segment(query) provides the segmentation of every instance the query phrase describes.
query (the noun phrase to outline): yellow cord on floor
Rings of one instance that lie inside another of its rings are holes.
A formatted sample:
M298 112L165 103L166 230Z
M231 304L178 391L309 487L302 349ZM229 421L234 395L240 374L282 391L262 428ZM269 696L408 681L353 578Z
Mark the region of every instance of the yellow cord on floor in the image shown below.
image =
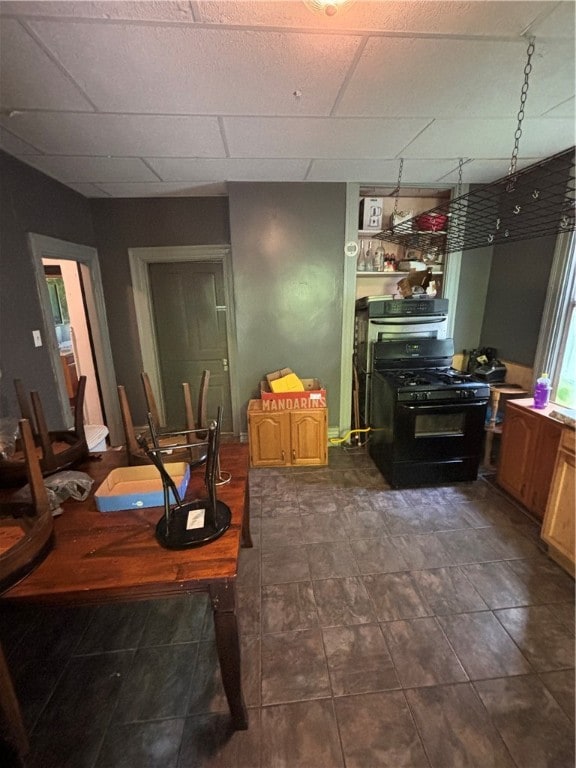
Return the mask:
M336 444L339 444L344 442L348 439L350 435L357 433L365 433L373 430L371 427L366 428L354 429L348 431L344 436L340 438L329 438L329 442Z

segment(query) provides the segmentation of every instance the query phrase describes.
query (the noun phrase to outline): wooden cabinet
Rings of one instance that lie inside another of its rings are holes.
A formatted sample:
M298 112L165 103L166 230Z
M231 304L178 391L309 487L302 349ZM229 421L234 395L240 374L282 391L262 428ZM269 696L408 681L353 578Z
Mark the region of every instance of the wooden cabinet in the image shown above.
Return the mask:
M507 402L503 428L501 450L497 474L497 482L505 490L513 496L538 518L543 519L549 495L556 456L562 430L562 424L548 417L547 410L539 412L532 409L532 398Z
M576 504L575 494L576 482L575 459L575 434L573 429L563 428L560 445L557 455L550 494L543 523L541 536L548 545L549 555L574 576L575 572L575 551L576 531L575 526Z
M327 465L327 408L310 408L279 412L263 411L261 400L251 400L248 407L248 428L251 466L256 467Z
M61 354L60 357L65 382L68 396L72 402L76 396L78 385L78 377L75 358L73 353L68 353L66 354Z

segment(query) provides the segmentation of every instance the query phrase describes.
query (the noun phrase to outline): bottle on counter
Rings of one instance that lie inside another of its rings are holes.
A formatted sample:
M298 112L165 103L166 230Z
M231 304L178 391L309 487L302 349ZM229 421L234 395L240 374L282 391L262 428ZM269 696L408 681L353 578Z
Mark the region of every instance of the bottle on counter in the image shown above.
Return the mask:
M537 379L534 390L534 408L540 409L544 409L549 403L552 386L551 380L546 372L543 372L541 376Z

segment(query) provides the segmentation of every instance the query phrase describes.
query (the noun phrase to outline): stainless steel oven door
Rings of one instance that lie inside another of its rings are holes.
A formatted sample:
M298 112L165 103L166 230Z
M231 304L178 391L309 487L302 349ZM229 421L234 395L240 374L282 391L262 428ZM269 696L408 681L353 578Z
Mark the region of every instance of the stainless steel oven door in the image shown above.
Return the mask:
M368 323L367 371L371 372L373 368L373 343L381 341L398 341L406 339L422 338L447 339L447 316L438 316L433 318L405 317L378 319L371 319Z
M394 340L415 337L422 337L443 339L447 337L447 315L430 317L404 316L369 320L369 336L371 340L380 341Z

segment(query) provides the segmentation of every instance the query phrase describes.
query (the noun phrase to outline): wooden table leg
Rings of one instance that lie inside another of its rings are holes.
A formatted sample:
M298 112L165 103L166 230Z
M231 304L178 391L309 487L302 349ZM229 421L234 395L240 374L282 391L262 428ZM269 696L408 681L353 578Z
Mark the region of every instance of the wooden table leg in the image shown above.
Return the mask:
M223 685L229 705L233 727L237 730L244 730L248 728L248 717L242 691L240 644L235 606L235 590L233 582L210 584L210 597L213 610L217 650L219 659Z
M7 737L10 744L16 750L18 757L22 760L29 750L29 745L17 698L14 690L10 673L5 658L1 645L0 648L0 719L2 726L6 728L7 732Z

